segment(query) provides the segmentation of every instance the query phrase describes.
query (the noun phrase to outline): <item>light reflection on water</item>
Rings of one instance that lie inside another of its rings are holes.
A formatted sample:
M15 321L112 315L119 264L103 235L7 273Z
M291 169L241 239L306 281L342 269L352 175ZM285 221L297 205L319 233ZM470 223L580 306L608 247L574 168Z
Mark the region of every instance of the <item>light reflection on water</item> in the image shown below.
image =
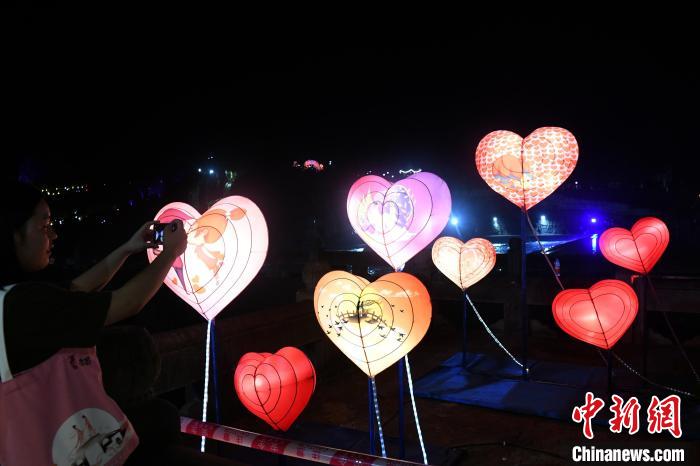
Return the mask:
M542 246L548 254L555 252L564 252L584 255L597 253L597 234L592 235L576 236L554 240L540 240ZM493 244L497 254L507 254L510 249L509 242L495 242L494 240ZM536 253L540 253L540 245L535 241L528 241L526 244L526 254Z

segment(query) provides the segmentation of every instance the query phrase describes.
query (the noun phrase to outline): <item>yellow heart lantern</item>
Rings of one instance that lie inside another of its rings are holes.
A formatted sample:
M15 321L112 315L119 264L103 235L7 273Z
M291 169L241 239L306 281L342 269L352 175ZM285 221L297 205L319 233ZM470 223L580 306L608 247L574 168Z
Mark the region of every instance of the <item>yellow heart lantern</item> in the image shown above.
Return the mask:
M210 321L234 299L253 279L263 265L268 247L268 231L263 214L251 200L240 196L231 196L218 201L201 216L191 205L179 202L169 204L159 211L154 219L164 223L178 219L182 220L187 232L188 242L185 253L174 262L164 281L168 287L206 319ZM149 261L153 261L161 249L149 249L147 253Z
M432 250L432 259L437 268L447 277L464 291L487 275L494 268L496 261L496 252L491 242L482 238L474 238L464 243L455 237L442 237L435 241Z
M544 127L536 130L524 139L516 133L502 130L491 132L480 141L476 151L476 163L479 174L492 189L522 209L527 210L548 196L560 186L574 170L578 157L578 144L573 135L565 129L556 127Z
M373 377L399 360L416 346L425 335L430 324L432 309L428 291L420 281L410 274L398 272L388 274L371 283L362 278L343 271L332 271L323 276L316 286L314 297L314 303L317 319L324 332L339 349L369 377Z

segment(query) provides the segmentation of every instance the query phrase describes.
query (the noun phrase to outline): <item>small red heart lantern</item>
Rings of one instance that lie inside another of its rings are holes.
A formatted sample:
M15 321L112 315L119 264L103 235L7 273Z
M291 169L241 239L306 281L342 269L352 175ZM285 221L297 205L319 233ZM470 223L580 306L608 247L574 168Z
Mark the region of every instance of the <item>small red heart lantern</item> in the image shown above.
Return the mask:
M242 356L237 366L234 376L234 388L240 400L249 411L266 422L276 430L286 431L302 412L306 406L315 388L316 376L312 363L302 351L293 347L284 347L274 354L266 353L248 353Z
M578 339L604 349L611 349L627 330L635 319L638 309L638 299L633 289L624 282L617 280L602 280L588 289L570 289L559 292L552 303L552 309L555 321L566 333Z
M637 221L630 230L616 227L608 229L601 235L599 243L602 254L612 263L642 274L648 274L661 257L667 246L670 238L669 231L664 222L657 218L651 217L646 217Z

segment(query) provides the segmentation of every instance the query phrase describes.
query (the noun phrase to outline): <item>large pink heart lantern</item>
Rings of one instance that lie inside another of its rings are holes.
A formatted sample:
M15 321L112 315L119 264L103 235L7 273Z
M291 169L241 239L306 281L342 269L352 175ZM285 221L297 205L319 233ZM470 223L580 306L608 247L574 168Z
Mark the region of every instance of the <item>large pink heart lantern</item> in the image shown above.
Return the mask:
M234 376L234 388L240 400L249 411L265 421L276 430L286 431L302 412L306 406L315 388L316 376L312 363L302 351L293 347L284 347L274 354L266 353L248 353L242 356L236 368Z
M353 184L347 197L347 210L349 219L355 232L393 268L397 270L441 233L449 219L451 208L451 196L446 183L433 173L419 172L393 184L378 176L370 175L362 177Z
M638 299L633 289L624 282L617 280L602 280L588 289L569 289L559 292L552 303L552 310L555 321L565 332L578 339L604 349L611 349L628 329L636 317L638 309Z
M548 196L560 186L574 170L578 157L578 144L572 133L562 128L554 127L544 127L536 130L524 139L516 133L502 130L491 132L480 141L476 151L476 163L479 174L491 188L522 209L527 210Z
M448 278L464 291L468 288L482 279L492 270L496 262L496 252L492 242L482 238L473 238L464 243L457 238L445 236L435 241L432 251L432 259L437 268Z
M637 221L630 230L617 227L606 230L600 237L599 243L601 251L606 258L613 263L639 273L648 274L661 257L669 242L670 237L668 228L663 221L654 217L644 217Z
M177 202L169 204L159 211L155 219L163 223L178 219L183 221L189 237L186 252L174 262L164 281L168 287L206 319L211 320L233 300L254 278L262 266L268 247L268 233L265 220L259 208L249 199L239 196L231 196L220 200L202 215L186 203ZM160 249L149 249L147 253L149 261L153 262Z

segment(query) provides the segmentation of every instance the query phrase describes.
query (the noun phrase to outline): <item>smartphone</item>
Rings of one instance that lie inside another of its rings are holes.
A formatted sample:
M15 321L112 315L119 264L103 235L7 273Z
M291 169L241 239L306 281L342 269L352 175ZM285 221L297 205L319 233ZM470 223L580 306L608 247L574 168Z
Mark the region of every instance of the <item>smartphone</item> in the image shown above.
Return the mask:
M153 237L152 242L156 245L162 245L164 240L164 230L168 224L159 222L154 224L153 225Z

